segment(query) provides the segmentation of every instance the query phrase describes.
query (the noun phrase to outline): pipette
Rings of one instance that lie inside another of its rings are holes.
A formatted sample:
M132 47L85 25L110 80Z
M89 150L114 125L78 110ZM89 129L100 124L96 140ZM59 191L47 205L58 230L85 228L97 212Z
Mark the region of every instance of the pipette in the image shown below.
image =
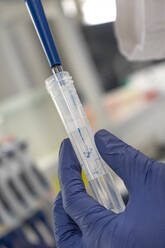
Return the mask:
M88 181L93 193L93 195L98 202L107 208L117 213L124 212L125 206L121 196L115 184L112 176L109 172L107 166L99 154L95 145L93 133L75 88L71 77L68 72L63 71L62 65L53 39L43 8L41 0L24 0L27 6L33 22L52 70L53 74L51 77L46 80L46 87L54 102L60 115L73 147L81 165L86 175Z

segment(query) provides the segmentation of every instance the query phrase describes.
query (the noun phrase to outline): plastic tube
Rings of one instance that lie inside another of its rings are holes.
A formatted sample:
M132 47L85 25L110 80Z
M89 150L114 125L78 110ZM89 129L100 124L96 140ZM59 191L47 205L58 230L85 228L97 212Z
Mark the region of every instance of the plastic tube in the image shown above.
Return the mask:
M48 79L47 78L46 85L47 89L51 96L57 108L72 144L76 154L83 169L85 173L90 186L92 190L94 196L98 201L101 204L107 208L117 213L124 211L125 207L124 203L114 183L112 176L109 172L107 166L100 156L95 145L93 133L79 98L75 88L71 77L68 72L61 71L61 72L56 73Z

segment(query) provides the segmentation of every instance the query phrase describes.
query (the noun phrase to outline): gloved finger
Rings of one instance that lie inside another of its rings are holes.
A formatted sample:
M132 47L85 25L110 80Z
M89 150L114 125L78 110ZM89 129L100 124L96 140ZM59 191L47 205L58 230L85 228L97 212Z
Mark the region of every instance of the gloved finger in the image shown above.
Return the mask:
M54 228L55 238L57 245L65 241L70 243L70 239L73 237L73 233L75 233L75 235L81 235L80 229L79 228L76 224L66 213L63 207L62 198L61 192L60 192L57 197L54 204Z
M86 230L86 227L89 231L90 227L93 228L97 221L101 221L107 215L107 221L109 221L117 215L107 210L91 197L86 193L85 187L82 179L81 172L81 168L78 160L73 149L69 139L68 139L63 142L60 150L59 167L59 176L61 188L62 192L63 204L65 210L69 215L78 225L82 231Z
M98 132L97 132L95 136L95 140L97 148L105 162L122 178L127 187L129 191L133 190L139 183L144 183L147 173L150 168L152 160L143 154L132 147L128 145L107 131L106 130L102 130Z

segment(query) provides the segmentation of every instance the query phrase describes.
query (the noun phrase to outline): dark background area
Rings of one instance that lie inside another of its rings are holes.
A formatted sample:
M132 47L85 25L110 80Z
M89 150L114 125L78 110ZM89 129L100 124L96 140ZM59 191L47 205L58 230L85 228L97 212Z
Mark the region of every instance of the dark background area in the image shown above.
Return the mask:
M117 41L115 36L114 27L114 23L106 23L101 25L89 26L82 26L82 30L88 45L95 64L98 71L102 78L104 86L105 92L125 84L127 78L130 74L134 72L145 68L153 64L157 63L161 63L163 61L159 61L153 62L155 61L145 62L129 62L119 51Z

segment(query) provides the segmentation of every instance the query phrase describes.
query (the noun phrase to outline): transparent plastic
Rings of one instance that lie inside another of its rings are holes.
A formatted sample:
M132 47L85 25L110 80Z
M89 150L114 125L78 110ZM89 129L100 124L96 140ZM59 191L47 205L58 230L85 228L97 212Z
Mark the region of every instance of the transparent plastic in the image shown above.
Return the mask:
M55 74L46 80L46 85L47 89L51 96L57 108L69 137L74 148L76 154L85 173L90 186L94 196L97 201L105 207L117 213L124 211L125 207L124 203L121 196L116 187L112 176L109 172L107 166L99 154L96 147L94 140L94 136L86 115L75 88L71 77L68 72L61 71Z

